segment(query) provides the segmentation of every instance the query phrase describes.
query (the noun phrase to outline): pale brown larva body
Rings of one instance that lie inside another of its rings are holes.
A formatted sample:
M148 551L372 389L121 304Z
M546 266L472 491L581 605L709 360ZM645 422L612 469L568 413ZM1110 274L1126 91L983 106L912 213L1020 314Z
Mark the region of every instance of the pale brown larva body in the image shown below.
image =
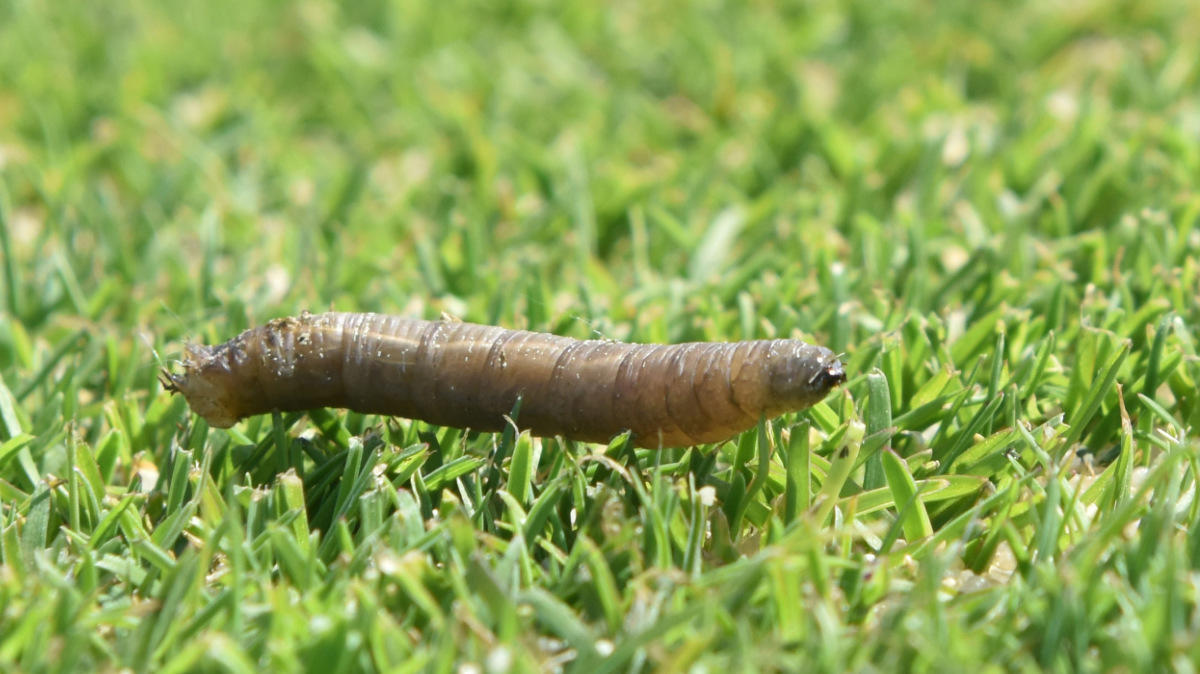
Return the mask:
M846 378L840 362L830 350L797 340L761 340L726 343L636 344L571 338L447 320L429 321L366 313L304 314L299 317L277 319L215 347L190 346L182 374L165 373L168 389L182 393L192 409L214 427L228 427L244 417L276 410L298 411L328 406L423 420L434 424L488 431L502 430L518 396L522 399L517 426L539 436L556 436L601 443L629 429L637 446L656 448L721 442L755 425L760 418L803 409L817 402Z

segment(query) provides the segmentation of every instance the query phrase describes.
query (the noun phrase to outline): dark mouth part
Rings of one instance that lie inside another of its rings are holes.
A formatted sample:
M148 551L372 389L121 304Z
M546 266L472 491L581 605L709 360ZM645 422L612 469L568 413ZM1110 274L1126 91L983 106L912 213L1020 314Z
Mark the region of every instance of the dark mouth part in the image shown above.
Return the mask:
M840 361L835 359L826 364L814 375L810 381L816 387L822 390L827 391L845 382L847 378L843 365Z

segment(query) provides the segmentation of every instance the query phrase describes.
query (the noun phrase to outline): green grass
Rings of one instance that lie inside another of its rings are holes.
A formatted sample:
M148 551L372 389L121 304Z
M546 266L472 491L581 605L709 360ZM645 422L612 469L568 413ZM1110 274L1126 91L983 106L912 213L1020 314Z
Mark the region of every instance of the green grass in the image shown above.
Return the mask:
M1200 442L1200 358L1200 13L1193 2L935 3L486 3L0 2L0 669L7 671L440 671L1047 670L1192 671L1200 660ZM227 431L211 430L155 382L188 340L213 343L275 316L330 307L434 317L445 311L471 321L648 342L802 336L842 352L851 380L819 406L775 420L720 446L658 452L483 434L335 411L255 417Z

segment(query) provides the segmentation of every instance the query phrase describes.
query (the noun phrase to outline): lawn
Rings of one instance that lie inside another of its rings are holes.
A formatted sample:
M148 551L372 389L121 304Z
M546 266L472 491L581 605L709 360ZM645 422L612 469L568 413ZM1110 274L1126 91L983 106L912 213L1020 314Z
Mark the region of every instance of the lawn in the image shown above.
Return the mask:
M1200 663L1200 302L1200 5L1182 0L922 3L830 2L240 2L0 0L0 668L4 671L585 671L1194 671ZM800 337L840 352L850 379L815 408L773 419L722 445L654 451L464 430L335 410L257 416L227 430L211 429L158 383L160 367L177 368L187 342L216 343L275 317L331 308L478 322L568 335L648 342Z

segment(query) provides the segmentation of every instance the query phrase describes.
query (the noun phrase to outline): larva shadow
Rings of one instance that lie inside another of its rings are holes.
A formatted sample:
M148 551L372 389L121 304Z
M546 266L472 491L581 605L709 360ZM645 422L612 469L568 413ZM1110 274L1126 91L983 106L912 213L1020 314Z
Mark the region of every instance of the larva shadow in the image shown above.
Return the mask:
M307 314L274 320L217 346L188 346L181 373L163 372L164 387L185 397L191 409L215 427L226 428L246 417L273 411L302 411L330 407L423 420L432 424L492 432L504 430L518 399L522 400L516 424L534 435L603 443L628 430L637 447L657 449L723 442L754 426L760 420L811 407L847 378L840 361L828 348L788 339L658 345L588 340L453 321L428 321L376 314L343 313Z

